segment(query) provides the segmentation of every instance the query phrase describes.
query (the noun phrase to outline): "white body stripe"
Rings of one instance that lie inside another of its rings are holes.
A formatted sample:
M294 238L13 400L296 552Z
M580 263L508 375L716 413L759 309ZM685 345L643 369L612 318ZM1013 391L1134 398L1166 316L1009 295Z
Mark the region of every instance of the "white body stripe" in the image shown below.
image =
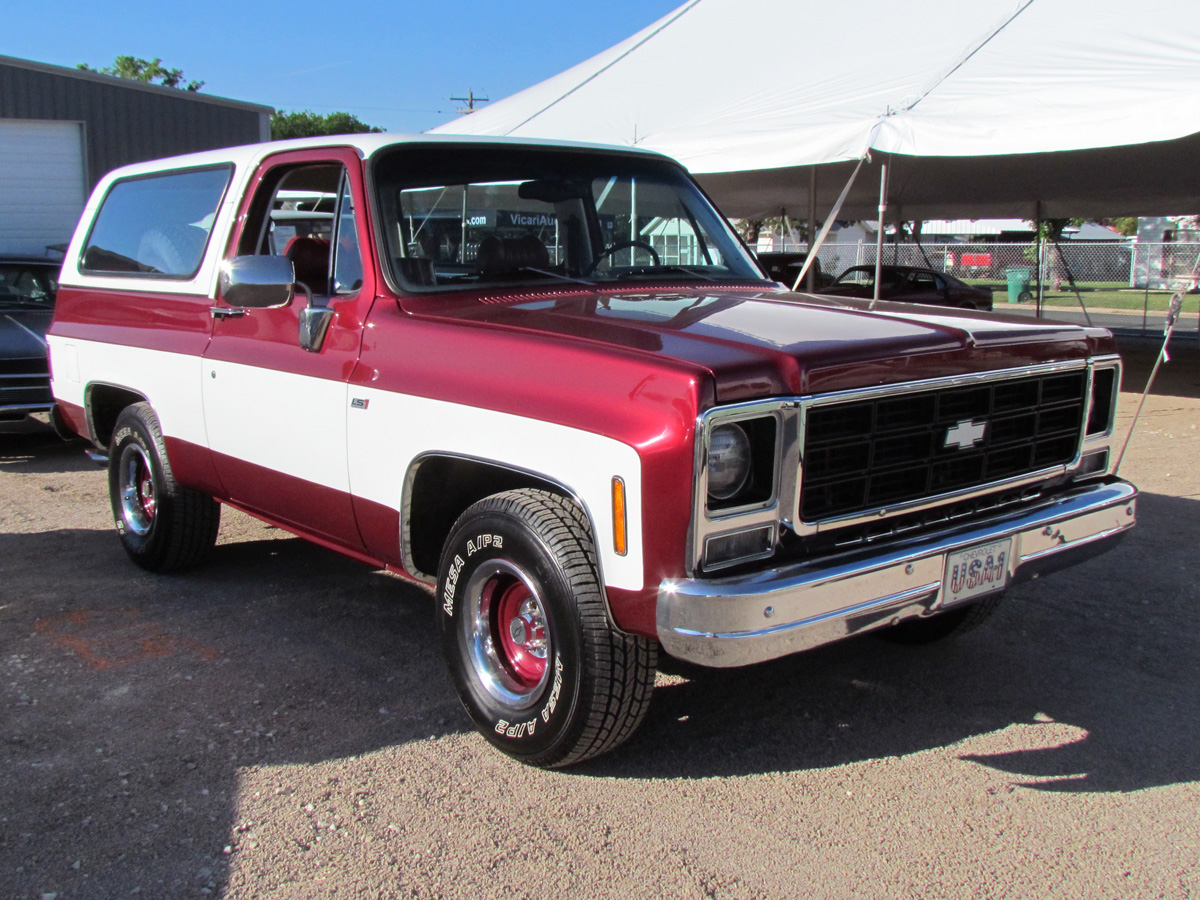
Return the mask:
M56 400L84 407L88 383L101 383L130 388L146 396L155 410L164 433L201 446L209 446L202 410L202 358L191 355L52 336L48 337L53 376L51 387ZM80 380L80 372L87 373L87 381Z
M313 483L350 493L350 483L346 465L346 387L344 383L229 362L205 360L203 364L204 416L212 450Z
M565 486L579 497L590 516L606 585L633 590L643 588L641 524L641 471L639 455L631 446L604 436L547 422L468 406L353 386L349 396L368 400L368 409L350 409L348 435L352 490L357 495L392 507L399 496L411 461L430 450L484 459L542 475ZM629 554L621 558L614 551L612 533L611 479L619 475L626 483Z
M543 476L568 488L583 502L592 522L605 585L632 590L643 588L640 460L635 449L613 438L524 417L305 376L181 354L51 336L55 397L82 407L87 384L62 375L72 369L88 373L88 380L129 387L145 394L156 411L165 434L313 483L341 491L402 511L404 479L412 462L424 453L439 452L489 460ZM628 556L616 555L612 537L611 478L624 478L628 507ZM351 398L367 400L367 409L351 409Z

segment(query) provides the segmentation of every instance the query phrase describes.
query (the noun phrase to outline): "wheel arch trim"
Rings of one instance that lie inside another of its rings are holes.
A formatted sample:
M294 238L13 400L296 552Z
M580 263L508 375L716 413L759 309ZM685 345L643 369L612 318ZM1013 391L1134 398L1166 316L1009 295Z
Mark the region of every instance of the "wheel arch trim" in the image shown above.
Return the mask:
M616 630L605 582L604 567L599 542L602 538L597 534L596 519L582 493L555 477L498 460L453 451L431 450L422 453L411 461L405 474L400 513L400 548L403 565L407 573L430 587L436 588L437 575L423 570L414 556L414 501L417 490L416 483L424 465L440 461L450 461L510 475L529 481L576 504L581 510L587 522L596 552L596 574L609 623ZM449 527L442 537L442 544L453 529L453 524L471 503L501 491L492 491L476 498L455 512Z

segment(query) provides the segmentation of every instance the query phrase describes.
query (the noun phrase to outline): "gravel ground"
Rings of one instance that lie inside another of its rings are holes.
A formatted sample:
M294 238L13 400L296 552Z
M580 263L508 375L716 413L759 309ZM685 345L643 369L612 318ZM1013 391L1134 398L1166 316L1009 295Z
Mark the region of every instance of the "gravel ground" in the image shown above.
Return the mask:
M105 898L550 898L952 897L957 898L1187 898L1200 894L1200 696L1197 690L1197 586L1191 562L1200 534L1200 351L1190 342L1174 351L1133 440L1122 472L1143 489L1138 528L1118 549L1079 568L1018 587L987 626L954 642L913 650L865 637L749 669L713 671L664 663L649 718L633 741L609 756L564 772L533 771L496 754L472 730L450 689L436 645L433 601L410 586L227 510L213 563L185 576L151 576L128 563L110 526L104 473L38 425L7 426L0 435L0 899L101 900ZM1143 385L1157 346L1128 341L1126 387ZM1137 397L1122 394L1122 420L1128 423Z

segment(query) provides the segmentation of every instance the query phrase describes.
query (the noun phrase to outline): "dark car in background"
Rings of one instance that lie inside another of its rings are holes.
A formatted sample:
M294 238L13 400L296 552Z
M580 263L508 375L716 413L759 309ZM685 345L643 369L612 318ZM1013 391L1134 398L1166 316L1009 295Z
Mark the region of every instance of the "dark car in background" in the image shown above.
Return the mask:
M19 420L32 413L50 410L53 402L50 391L45 336L54 308L61 262L51 259L0 257L0 421Z
M756 257L762 268L770 278L781 283L791 289L800 273L807 258L807 253L789 251L785 252L769 251L757 253ZM819 291L823 287L833 284L833 276L823 273L819 258L814 261L813 267L815 288ZM802 284L799 290L806 290L806 286Z
M880 299L884 300L971 309L993 310L992 289L967 284L954 277L932 269L884 264L881 269ZM873 265L852 267L841 274L830 286L817 289L822 294L870 299L874 297L875 269Z

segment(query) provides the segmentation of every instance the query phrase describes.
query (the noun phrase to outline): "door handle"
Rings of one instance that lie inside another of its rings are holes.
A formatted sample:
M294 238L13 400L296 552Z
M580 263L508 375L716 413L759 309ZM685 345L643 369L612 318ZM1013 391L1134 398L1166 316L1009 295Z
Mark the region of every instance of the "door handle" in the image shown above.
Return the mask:
M245 317L249 311L244 308L214 307L210 307L210 311L212 318L217 319Z

